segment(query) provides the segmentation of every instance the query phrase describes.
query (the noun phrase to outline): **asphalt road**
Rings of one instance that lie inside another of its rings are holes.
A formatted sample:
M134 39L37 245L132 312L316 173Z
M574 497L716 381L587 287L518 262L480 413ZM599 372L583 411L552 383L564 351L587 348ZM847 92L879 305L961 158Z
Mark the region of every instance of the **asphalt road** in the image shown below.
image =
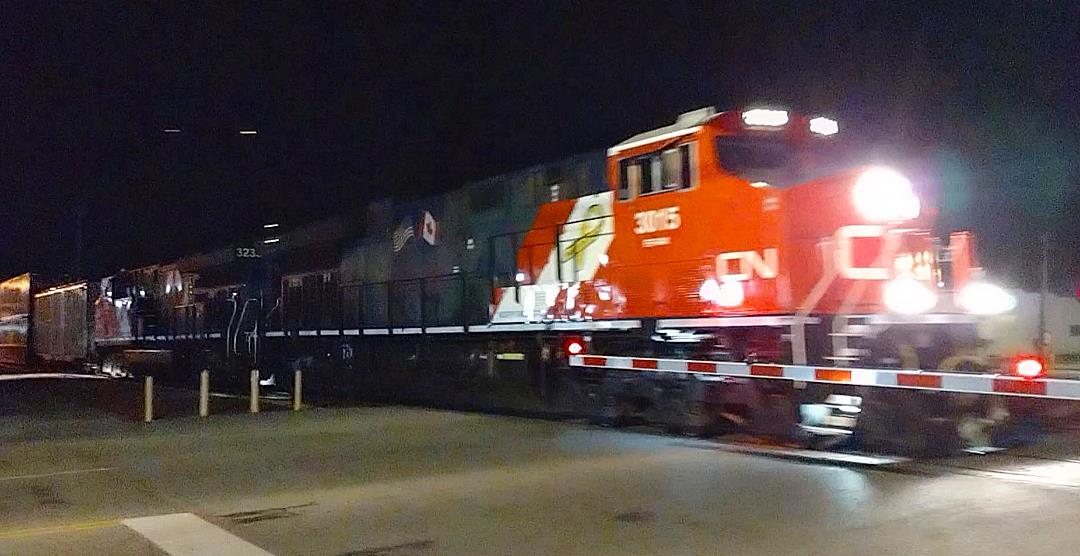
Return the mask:
M218 415L205 420L185 416L146 425L98 414L50 419L39 415L0 430L0 554L37 555L92 554L454 555L569 554L772 554L815 555L872 554L1080 554L1080 461L1050 461L1039 455L1000 455L871 469L817 464L737 453L715 442L534 420L393 407Z

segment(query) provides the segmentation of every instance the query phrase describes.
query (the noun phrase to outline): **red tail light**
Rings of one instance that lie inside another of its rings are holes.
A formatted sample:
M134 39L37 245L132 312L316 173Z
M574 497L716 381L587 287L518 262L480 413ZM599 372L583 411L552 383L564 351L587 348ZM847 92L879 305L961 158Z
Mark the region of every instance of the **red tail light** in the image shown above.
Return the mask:
M1037 378L1044 375L1045 367L1041 358L1034 356L1019 356L1014 359L1011 368L1011 372L1016 375L1021 377L1030 379Z
M584 353L587 348L583 339L579 337L570 337L564 340L563 345L564 352L569 355L578 355Z

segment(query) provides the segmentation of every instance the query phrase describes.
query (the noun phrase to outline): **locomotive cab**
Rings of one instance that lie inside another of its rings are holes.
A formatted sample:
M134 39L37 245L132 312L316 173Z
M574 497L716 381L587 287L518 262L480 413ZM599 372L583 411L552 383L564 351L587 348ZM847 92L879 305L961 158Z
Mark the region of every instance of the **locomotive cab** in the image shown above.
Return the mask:
M792 291L782 267L792 260L782 255L787 228L785 190L828 171L828 148L838 128L832 119L791 116L785 111L762 109L718 113L711 107L683 114L671 125L631 137L608 150L609 179L615 198L612 207L616 239L607 253L614 287L628 292L622 313L658 317L781 315L793 311ZM643 273L655 287L649 292L630 284L620 288L618 282L640 281Z

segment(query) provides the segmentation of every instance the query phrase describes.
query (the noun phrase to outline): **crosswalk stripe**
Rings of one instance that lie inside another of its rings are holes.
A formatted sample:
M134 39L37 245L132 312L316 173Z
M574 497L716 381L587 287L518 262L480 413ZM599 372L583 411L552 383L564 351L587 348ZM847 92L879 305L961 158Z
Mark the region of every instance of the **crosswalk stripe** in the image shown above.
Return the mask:
M122 520L123 524L149 540L160 549L173 556L273 556L272 554L190 513L172 514L128 519Z

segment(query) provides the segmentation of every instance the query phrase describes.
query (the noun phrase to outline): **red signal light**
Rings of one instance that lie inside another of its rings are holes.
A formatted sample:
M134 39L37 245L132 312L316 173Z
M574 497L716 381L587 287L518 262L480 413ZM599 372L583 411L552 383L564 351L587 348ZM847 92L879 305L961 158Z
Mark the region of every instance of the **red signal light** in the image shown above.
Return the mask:
M584 340L579 337L570 337L563 341L563 348L566 354L571 355L578 355L585 352L586 346Z
M1021 377L1030 379L1037 378L1043 375L1045 368L1041 359L1034 356L1020 356L1015 358L1011 367L1013 374Z

